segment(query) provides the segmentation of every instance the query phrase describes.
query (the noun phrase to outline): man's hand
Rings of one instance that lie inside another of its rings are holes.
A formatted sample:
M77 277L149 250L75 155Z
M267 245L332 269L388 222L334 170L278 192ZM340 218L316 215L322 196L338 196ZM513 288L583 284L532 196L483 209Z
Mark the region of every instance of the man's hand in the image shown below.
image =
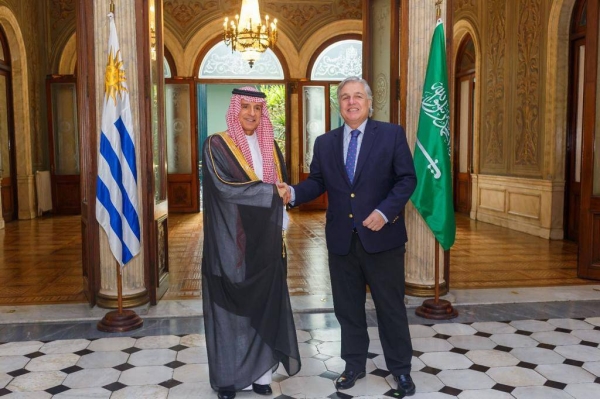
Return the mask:
M378 211L374 210L363 222L363 226L373 231L379 231L385 224L386 223L384 219Z
M283 204L286 205L288 204L291 198L291 191L289 187L286 183L282 182L284 183L276 183L276 184L279 194L283 201Z

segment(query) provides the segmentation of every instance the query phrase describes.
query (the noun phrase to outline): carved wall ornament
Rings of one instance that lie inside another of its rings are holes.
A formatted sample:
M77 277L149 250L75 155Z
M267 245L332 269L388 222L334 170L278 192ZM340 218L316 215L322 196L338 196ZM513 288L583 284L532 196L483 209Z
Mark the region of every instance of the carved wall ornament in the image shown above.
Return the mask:
M469 9L475 9L477 8L477 4L475 0L454 0L454 8L455 12L457 12Z
M339 17L345 19L362 19L362 0L339 0L336 8L339 10Z
M539 164L538 153L539 123L540 81L541 33L542 29L541 16L541 0L522 0L519 4L519 19L517 41L518 61L516 79L516 110L515 153L515 164L520 165L530 166Z
M333 7L331 3L327 4L323 4L323 2L314 2L314 4L299 3L285 4L270 4L270 8L278 15L280 15L281 20L285 21L289 28L293 30L305 28L310 22L316 19L322 19L327 16L332 15L333 11Z
M166 0L164 3L164 12L169 15L183 27L187 26L192 20L199 17L208 10L214 10L218 8L218 1L214 0L210 1L186 0Z
M52 25L53 29L66 20L75 20L75 7L74 0L52 0L52 5L50 8L51 16L53 21Z
M388 78L382 73L380 73L375 80L375 84L373 88L373 105L376 109L380 110L384 109L384 108L388 101L388 95L389 91L388 82Z
M485 58L485 77L486 81L485 100L485 140L483 148L484 152L482 157L487 165L502 165L504 158L504 127L505 69L505 50L506 27L505 0L489 0L488 5L488 14L490 18Z

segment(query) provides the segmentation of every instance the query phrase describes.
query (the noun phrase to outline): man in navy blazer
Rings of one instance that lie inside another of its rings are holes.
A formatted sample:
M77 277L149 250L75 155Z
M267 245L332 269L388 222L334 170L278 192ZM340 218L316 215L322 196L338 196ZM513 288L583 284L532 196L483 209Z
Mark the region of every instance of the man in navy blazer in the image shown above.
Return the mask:
M412 353L412 347L404 299L405 288L404 265L405 244L407 237L403 214L404 208L416 186L416 178L413 161L404 130L401 126L369 119L372 112L372 93L367 81L354 76L341 82L337 94L344 125L316 138L308 179L293 187L289 193L292 206L310 201L327 191L329 204L326 213L326 237L335 314L341 326L341 357L346 361L345 372L335 381L338 389L350 389L358 379L364 377L369 343L365 310L366 288L368 283L376 309L380 337L388 370L396 377L399 389L407 396L414 394L415 386L410 376Z

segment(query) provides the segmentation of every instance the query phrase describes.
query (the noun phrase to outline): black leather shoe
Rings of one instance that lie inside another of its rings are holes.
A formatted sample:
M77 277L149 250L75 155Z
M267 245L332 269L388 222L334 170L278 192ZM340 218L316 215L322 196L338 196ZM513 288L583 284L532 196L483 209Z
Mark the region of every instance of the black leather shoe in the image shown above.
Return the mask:
M352 388L355 384L356 380L365 377L365 371L361 371L357 372L350 370L345 370L341 375L336 381L336 389L343 390Z
M404 375L394 376L394 378L398 383L398 389L396 390L403 392L405 396L411 396L415 394L416 387L410 375L411 374L402 374Z
M252 386L254 392L258 394L265 395L270 395L272 394L272 390L269 384L264 385L253 383Z
M218 398L221 399L234 399L236 395L236 393L235 391L223 390L219 390L218 393Z

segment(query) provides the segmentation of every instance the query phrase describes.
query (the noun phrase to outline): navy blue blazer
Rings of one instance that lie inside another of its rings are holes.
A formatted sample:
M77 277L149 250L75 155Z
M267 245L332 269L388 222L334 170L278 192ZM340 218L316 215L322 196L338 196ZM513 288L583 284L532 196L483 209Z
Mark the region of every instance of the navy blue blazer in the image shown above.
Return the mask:
M396 248L405 244L407 240L403 211L416 186L416 178L412 155L407 142L405 131L401 126L369 119L366 126L357 162L353 185L348 179L344 165L343 142L343 126L319 136L315 141L309 177L304 181L294 187L295 193L294 206L310 201L327 191L328 195L328 208L326 212L326 238L328 250L337 255L345 255L349 253L354 226L365 250L371 254ZM375 232L363 227L362 222L376 209L380 210L389 220L380 231Z

